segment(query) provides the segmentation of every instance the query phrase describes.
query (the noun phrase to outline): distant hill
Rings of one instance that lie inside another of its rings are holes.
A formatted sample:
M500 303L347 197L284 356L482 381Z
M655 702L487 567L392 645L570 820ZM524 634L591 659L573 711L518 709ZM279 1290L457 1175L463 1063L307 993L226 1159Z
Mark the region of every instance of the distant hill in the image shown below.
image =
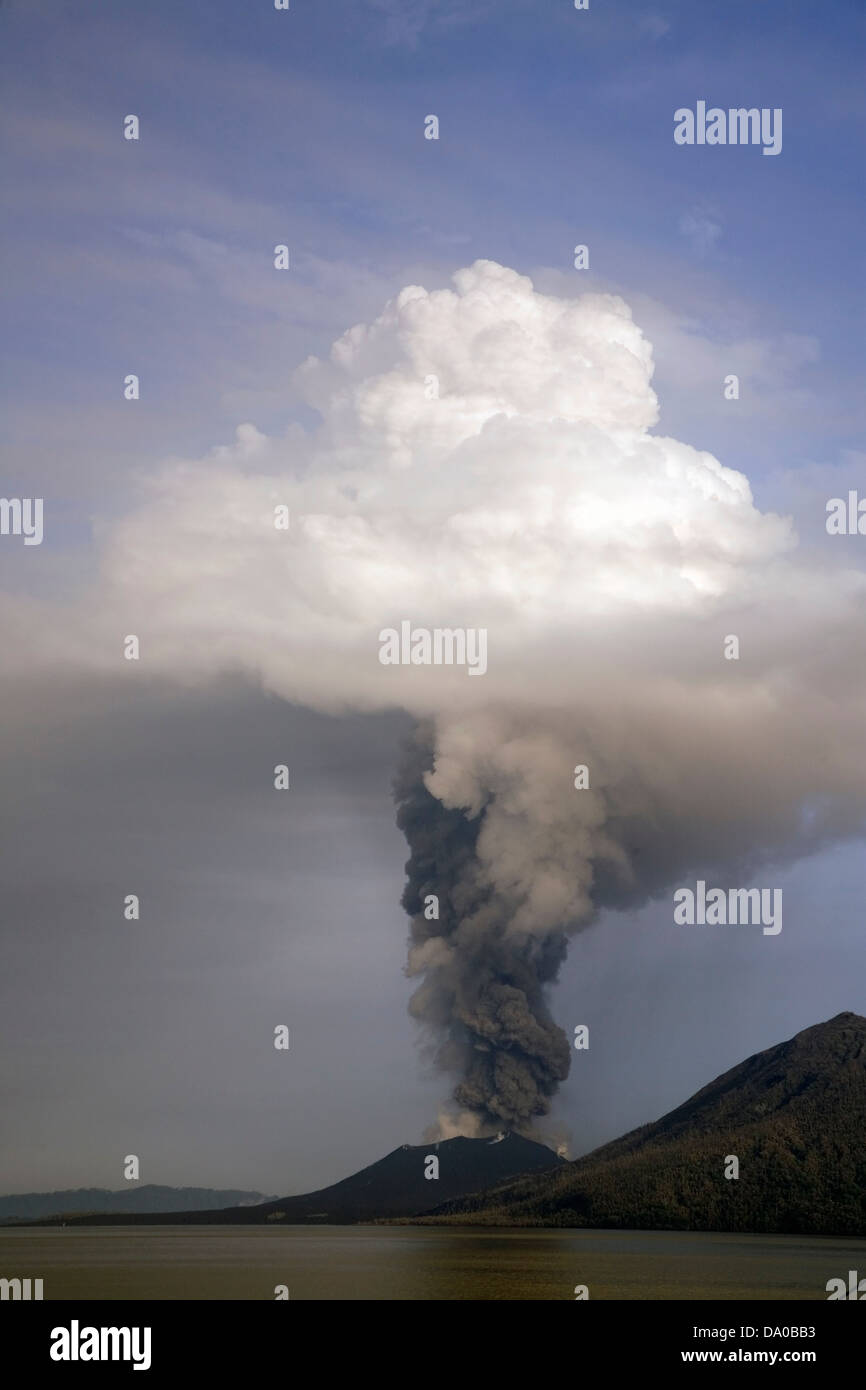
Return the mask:
M0 1196L0 1222L29 1221L55 1216L62 1217L77 1213L119 1213L174 1212L195 1207L202 1209L222 1208L229 1204L238 1205L256 1204L268 1200L267 1196L256 1191L210 1189L189 1187L178 1188L147 1184L116 1191L98 1188L85 1188L42 1193L31 1193Z
M458 1202L448 1201L426 1220L503 1225L764 1232L866 1236L866 1019L852 1013L843 1013L743 1062L709 1084L671 1113L551 1173L523 1179ZM725 1158L730 1154L739 1158L739 1178L724 1179Z
M236 1206L223 1210L171 1210L170 1224L312 1223L340 1224L411 1215L428 1210L442 1200L456 1198L498 1184L521 1173L542 1171L560 1166L565 1162L547 1147L512 1132L497 1138L470 1139L461 1137L435 1143L400 1147L378 1161L330 1187L307 1194L271 1200L255 1207ZM94 1215L81 1218L80 1224L153 1224L165 1220L164 1212L127 1216ZM425 1178L428 1155L439 1159L439 1178Z

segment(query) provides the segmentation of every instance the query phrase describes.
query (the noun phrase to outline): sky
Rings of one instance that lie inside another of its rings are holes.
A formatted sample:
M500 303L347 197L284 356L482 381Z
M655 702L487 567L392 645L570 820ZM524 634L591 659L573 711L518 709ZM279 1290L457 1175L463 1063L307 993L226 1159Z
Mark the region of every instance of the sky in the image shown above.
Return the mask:
M437 291L479 258L514 268L546 295L619 294L653 346L660 432L747 474L759 509L792 516L804 557L862 567L862 537L827 537L824 501L864 485L862 191L864 11L858 3L601 3L392 0L293 0L288 13L249 0L147 4L7 0L0 10L4 123L2 495L45 498L45 541L37 548L1 537L3 935L0 1190L122 1185L124 1155L139 1154L143 1181L301 1191L336 1179L404 1142L420 1142L448 1087L418 1051L404 970L407 923L399 902L407 847L394 821L390 778L412 721L402 709L329 713L264 687L242 664L195 682L182 669L132 672L75 651L88 637L73 611L99 574L104 547L168 461L222 459L246 424L302 457L319 420L296 370L410 284ZM557 1096L551 1122L578 1154L662 1113L747 1055L847 1008L865 1014L861 839L851 835L798 862L770 866L788 904L781 937L684 935L671 922L669 898L603 917L574 938L551 1007L566 1032L587 1022L593 1040ZM675 146L673 112L696 103L783 109L783 151ZM275 801L270 774L276 761L292 763L293 794ZM142 893L142 921L126 923L117 905L129 891ZM45 664L44 613L54 613L56 654ZM288 1055L271 1047L277 1023L292 1028ZM291 271L275 273L273 247L290 246ZM128 372L140 375L141 401L122 399ZM126 114L140 116L140 141L122 139ZM740 375L740 400L724 399L726 374ZM575 244L589 245L590 269L573 268ZM427 114L439 116L439 141L423 139ZM159 551L138 592L159 580Z

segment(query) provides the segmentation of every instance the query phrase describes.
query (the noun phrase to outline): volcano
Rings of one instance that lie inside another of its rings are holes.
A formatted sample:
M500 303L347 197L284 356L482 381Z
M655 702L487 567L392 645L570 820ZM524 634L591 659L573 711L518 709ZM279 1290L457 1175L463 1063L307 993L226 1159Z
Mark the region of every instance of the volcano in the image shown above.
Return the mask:
M560 1167L566 1162L548 1147L516 1133L506 1132L491 1138L458 1138L418 1145L403 1145L369 1166L331 1186L308 1194L290 1196L256 1205L216 1210L162 1213L93 1214L72 1219L69 1224L105 1225L112 1224L349 1224L383 1218L406 1217L426 1212L440 1203L471 1195L523 1174L540 1172Z
M866 1236L866 1018L847 1011L751 1057L720 1076L672 1112L555 1171L502 1185L499 1189L448 1203L433 1219L504 1226L556 1226L632 1229L670 1229L848 1236Z

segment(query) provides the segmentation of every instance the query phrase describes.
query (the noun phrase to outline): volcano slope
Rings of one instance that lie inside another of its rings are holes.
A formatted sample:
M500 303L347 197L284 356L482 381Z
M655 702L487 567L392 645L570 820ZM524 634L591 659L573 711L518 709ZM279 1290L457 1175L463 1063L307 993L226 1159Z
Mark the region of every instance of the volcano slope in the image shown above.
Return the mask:
M454 1199L500 1183L521 1174L542 1171L564 1165L564 1160L544 1145L517 1134L507 1132L492 1138L458 1138L418 1145L403 1145L369 1166L328 1187L307 1194L285 1197L253 1206L231 1207L220 1210L129 1214L93 1214L74 1219L70 1224L104 1225L163 1224L345 1224L410 1215L428 1210L444 1197ZM437 1159L437 1177L429 1161Z
M848 1011L753 1056L723 1074L666 1116L551 1172L506 1183L488 1191L440 1205L425 1221L488 1225L720 1231L866 1236L866 1019ZM739 1177L725 1178L733 1157L738 1160Z

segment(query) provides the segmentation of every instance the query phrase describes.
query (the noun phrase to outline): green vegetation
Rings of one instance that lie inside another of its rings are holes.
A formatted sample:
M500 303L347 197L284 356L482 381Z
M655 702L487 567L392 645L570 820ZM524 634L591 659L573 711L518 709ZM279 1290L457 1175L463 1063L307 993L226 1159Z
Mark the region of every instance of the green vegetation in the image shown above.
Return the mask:
M866 1224L866 1019L846 1012L748 1060L726 1073L667 1116L552 1172L521 1179L436 1209L436 1215L421 1220L467 1224L724 1231L864 1236ZM739 1178L724 1178L726 1156L739 1158Z

